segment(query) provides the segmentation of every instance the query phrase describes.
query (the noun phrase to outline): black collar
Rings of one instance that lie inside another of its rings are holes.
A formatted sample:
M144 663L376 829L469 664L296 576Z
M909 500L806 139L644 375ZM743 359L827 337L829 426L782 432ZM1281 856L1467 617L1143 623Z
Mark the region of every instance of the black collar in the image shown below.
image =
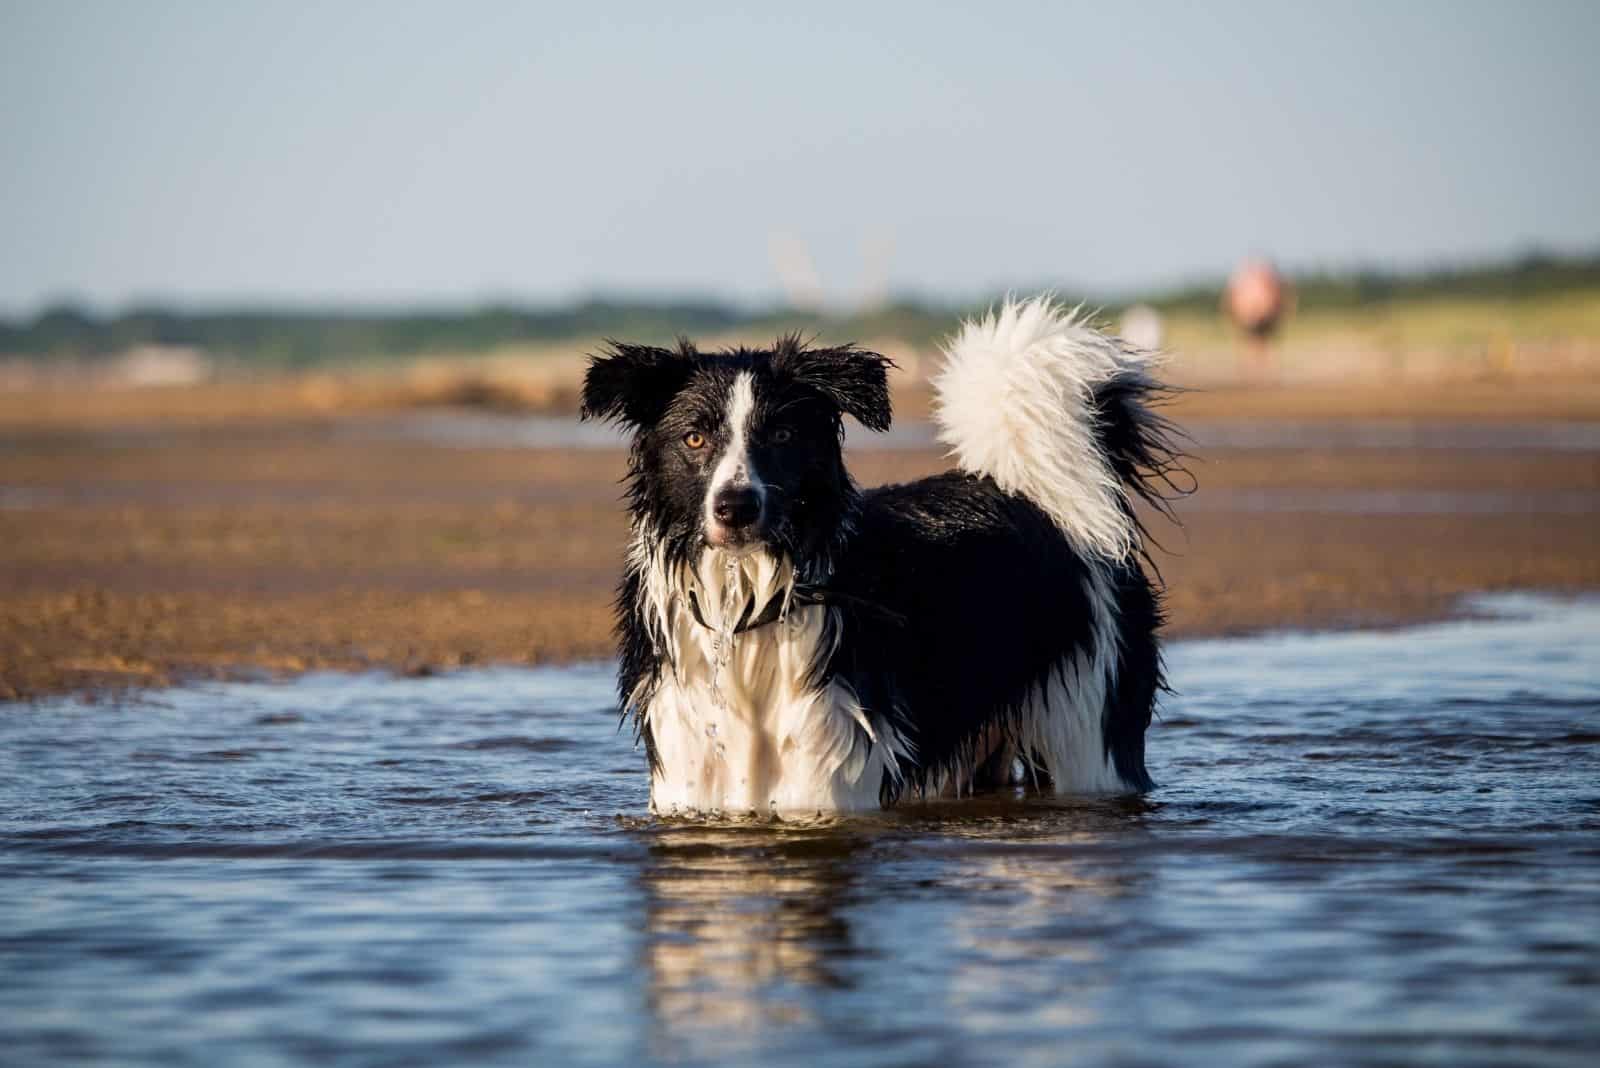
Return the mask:
M759 613L754 614L755 600L753 596L748 599L732 633L737 634L776 622L783 614L786 591L780 589L767 603ZM690 590L688 594L688 604L694 620L703 628L713 629L704 618L694 591ZM801 589L796 587L792 595L793 602L800 604L820 603L813 599L803 597Z
M824 604L854 609L876 616L893 625L903 624L905 620L899 613L870 601L815 586L797 585L787 595L790 604L803 607ZM779 589L759 612L755 612L755 598L749 598L732 633L738 634L774 623L784 616L786 591ZM690 590L687 598L691 615L698 624L708 630L713 629L704 618L694 591Z

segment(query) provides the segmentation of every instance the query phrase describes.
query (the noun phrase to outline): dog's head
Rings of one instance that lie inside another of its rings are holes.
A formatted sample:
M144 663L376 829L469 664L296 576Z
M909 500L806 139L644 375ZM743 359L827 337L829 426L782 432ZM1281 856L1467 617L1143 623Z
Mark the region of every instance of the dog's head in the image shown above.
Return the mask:
M677 350L615 343L590 362L583 391L583 417L615 419L635 433L630 465L632 503L636 519L652 525L655 533L685 555L703 545L737 554L764 549L804 562L832 545L857 496L842 460L842 414L849 414L870 430L887 430L892 416L886 378L888 358L850 346L813 349L790 337L768 350L701 354L685 341Z

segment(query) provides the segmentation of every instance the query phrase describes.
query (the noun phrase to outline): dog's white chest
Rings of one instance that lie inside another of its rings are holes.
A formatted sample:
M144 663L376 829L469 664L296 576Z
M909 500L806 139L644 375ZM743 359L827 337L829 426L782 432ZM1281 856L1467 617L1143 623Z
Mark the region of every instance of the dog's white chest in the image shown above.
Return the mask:
M797 608L787 619L735 636L720 668L717 664L717 635L703 628L680 632L679 663L661 679L644 710L656 748L657 768L652 780L652 806L658 811L793 813L877 808L885 770L894 775L895 746L884 730L862 711L853 691L839 680L815 690L805 683L824 630L821 607Z

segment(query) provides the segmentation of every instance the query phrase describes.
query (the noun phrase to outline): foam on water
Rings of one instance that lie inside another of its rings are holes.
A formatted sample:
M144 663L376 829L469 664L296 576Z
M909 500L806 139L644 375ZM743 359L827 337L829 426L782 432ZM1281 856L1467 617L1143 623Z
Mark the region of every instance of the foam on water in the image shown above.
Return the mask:
M1141 800L1079 802L1008 796L906 808L871 819L709 824L647 817L643 759L616 730L610 666L470 671L429 679L319 675L288 682L194 686L100 703L61 699L0 709L0 1061L121 1064L701 1062L719 1057L771 1064L1106 1060L1230 1063L1587 1063L1600 1029L1600 602L1502 596L1475 604L1488 618L1408 630L1184 642L1170 650L1175 695L1150 735L1158 791Z

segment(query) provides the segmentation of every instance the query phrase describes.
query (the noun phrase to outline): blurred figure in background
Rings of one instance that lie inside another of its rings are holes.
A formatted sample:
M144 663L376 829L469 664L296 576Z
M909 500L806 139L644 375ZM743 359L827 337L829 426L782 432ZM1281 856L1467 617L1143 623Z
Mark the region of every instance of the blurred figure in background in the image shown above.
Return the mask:
M1223 311L1243 336L1246 356L1243 369L1250 377L1264 377L1273 370L1271 339L1292 311L1293 293L1289 284L1272 264L1262 259L1253 258L1242 261L1229 278L1223 294Z

